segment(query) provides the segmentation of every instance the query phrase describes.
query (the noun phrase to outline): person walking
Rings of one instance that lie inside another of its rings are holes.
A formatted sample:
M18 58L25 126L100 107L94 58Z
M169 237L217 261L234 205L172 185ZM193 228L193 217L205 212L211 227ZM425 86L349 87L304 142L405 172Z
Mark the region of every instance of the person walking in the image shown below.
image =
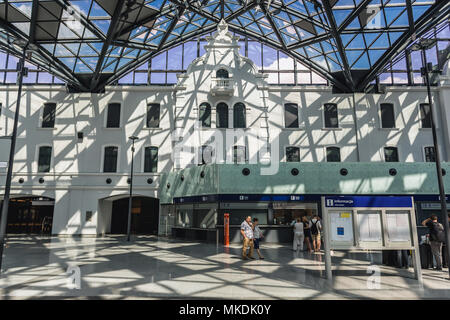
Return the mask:
M242 259L247 260L248 258L253 259L254 259L253 255L254 245L254 234L251 221L251 217L247 215L247 218L242 222L240 231L243 237ZM249 250L248 256L247 253L247 248L251 248Z
M318 215L314 215L312 219L311 220L311 232L313 244L314 252L320 252L321 244L321 236L322 226L319 218Z
M445 233L442 224L438 222L438 219L436 215L432 215L431 217L423 221L421 225L429 227L430 237L430 245L432 254L436 261L436 270L442 270L442 246L445 241Z
M260 245L259 247L260 242L264 236L259 226L259 222L258 218L254 218L253 220L253 224L254 242L254 248L256 251L259 257L259 259L264 259L260 251Z
M297 218L295 223L293 226L294 235L293 242L293 250L298 252L299 250L303 252L304 234L304 226L300 218Z

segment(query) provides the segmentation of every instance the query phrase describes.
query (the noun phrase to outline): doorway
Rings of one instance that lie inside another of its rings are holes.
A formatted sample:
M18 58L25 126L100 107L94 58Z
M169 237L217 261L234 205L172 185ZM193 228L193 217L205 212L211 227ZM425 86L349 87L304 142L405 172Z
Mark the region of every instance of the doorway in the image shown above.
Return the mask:
M6 234L51 234L52 230L52 226L54 209L54 199L43 197L19 197L10 199L9 205L7 225Z
M131 234L147 234L156 235L158 234L159 212L159 199L148 197L133 197L132 205L131 226ZM113 201L112 207L111 224L111 234L127 234L128 214L129 197Z

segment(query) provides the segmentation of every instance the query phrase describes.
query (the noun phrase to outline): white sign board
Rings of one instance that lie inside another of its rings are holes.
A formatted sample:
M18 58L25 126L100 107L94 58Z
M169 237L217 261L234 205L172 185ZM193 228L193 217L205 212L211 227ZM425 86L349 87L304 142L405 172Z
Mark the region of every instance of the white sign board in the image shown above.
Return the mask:
M340 212L329 212L330 219L331 231L331 240L334 242L353 242L353 226L352 213L347 211Z
M389 241L394 242L411 242L409 219L409 212L405 211L386 211L386 222Z
M357 214L358 214L359 236L359 240L363 242L381 242L382 240L381 212L377 211L358 211Z

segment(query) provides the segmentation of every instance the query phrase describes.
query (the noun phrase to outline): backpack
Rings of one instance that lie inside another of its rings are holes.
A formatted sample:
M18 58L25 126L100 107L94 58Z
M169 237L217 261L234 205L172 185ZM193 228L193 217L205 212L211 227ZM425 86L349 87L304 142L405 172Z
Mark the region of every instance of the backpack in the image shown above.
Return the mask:
M445 234L444 229L441 223L436 222L432 222L431 226L430 227L430 237L432 241L441 242L445 242Z
M317 224L320 221L318 220L317 219L315 223L311 221L312 225L311 226L311 233L314 235L320 234L318 233L320 232L318 227Z

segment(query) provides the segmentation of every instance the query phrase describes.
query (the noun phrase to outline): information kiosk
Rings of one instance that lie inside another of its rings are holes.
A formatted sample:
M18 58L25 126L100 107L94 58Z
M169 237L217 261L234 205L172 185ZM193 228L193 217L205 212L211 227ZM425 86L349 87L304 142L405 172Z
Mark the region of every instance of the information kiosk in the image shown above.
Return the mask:
M411 250L416 278L422 284L420 259L415 215L412 197L408 196L323 196L322 201L322 210L324 226L325 254L326 270L328 279L332 278L331 250Z

